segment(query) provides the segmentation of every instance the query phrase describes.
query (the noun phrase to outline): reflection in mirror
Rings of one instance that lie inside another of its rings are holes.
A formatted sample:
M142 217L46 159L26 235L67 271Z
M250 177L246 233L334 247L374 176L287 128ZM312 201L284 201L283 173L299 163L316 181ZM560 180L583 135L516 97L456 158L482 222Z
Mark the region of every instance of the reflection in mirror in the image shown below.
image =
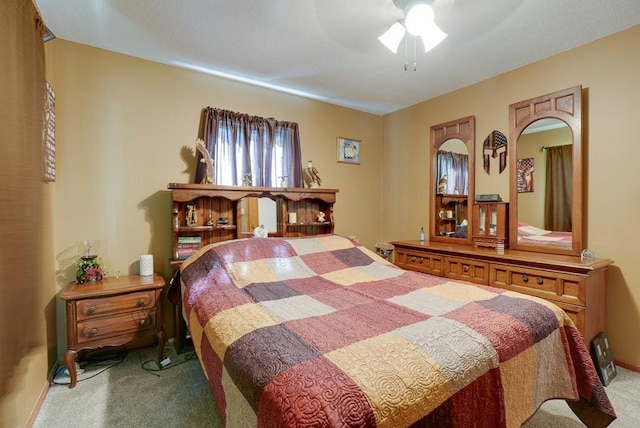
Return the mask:
M273 234L277 232L277 223L276 216L277 210L275 201L267 197L260 198L254 197L248 197L241 199L238 205L240 212L241 221L239 223L241 236L251 236L255 228L262 224L268 233Z
M432 189L430 193L430 223L429 240L456 243L471 243L469 231L471 229L470 206L469 196L474 193L474 173L475 116L470 116L463 118L432 126L431 131L431 177Z
M583 242L582 229L582 176L581 87L577 86L509 105L510 135L509 143L510 189L510 245L513 249L560 254L580 254Z
M572 195L572 132L565 122L553 118L539 120L526 127L518 141L517 149L518 225L518 241L547 242L557 245L571 247L572 215L571 209Z
M442 194L468 195L469 175L469 158L466 145L462 140L454 138L446 141L442 144L437 152L437 158L436 162L437 166L437 177L439 177L437 193Z

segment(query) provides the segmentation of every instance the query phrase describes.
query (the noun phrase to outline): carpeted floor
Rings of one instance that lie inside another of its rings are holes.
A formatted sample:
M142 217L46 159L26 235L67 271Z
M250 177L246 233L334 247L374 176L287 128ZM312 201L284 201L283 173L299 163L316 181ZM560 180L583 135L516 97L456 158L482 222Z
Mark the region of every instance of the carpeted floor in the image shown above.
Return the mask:
M221 420L215 405L208 385L195 354L187 352L177 356L169 344L165 352L171 359L170 365L159 371L154 359L155 351L153 347L130 351L120 364L115 357L105 361L95 361L90 365L81 364L86 371L78 376L81 380L73 390L63 384L69 382L62 367L54 382L60 383L51 386L34 424L35 428L64 427L69 428L122 427L222 427ZM618 374L606 390L619 417L610 427L617 428L634 428L640 426L640 374L618 367ZM563 400L554 400L545 403L535 415L525 424L524 428L566 428L583 427Z

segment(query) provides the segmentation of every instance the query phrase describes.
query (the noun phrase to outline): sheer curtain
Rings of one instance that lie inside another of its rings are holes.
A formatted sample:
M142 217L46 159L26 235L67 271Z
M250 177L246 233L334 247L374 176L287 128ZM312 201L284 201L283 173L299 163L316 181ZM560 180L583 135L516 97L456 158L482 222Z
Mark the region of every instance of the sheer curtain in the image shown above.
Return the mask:
M299 132L298 123L278 121L272 118L265 118L208 107L204 110L204 120L203 139L208 150L214 160L214 183L220 185L242 185L248 173L251 178L251 186L279 187L284 179L289 187L303 187L302 168ZM200 183L206 172L198 154L198 163L196 175L196 183Z
M447 175L447 183L445 189L445 193L450 194L455 194L456 189L458 189L458 193L464 195L468 194L468 186L469 182L468 177L469 165L468 154L451 152L439 150L437 153L437 178L438 180L445 175Z
M573 153L571 144L560 146L550 147L546 149L546 176L544 228L548 230L559 231L572 231L571 205L572 203L572 155Z

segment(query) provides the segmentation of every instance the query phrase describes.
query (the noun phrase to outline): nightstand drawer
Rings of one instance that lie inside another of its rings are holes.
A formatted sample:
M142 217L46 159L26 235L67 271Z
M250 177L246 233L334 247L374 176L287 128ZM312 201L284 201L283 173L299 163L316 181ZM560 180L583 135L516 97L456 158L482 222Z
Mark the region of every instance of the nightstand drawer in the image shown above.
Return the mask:
M155 290L136 292L117 296L80 300L76 301L77 315L77 321L126 312L130 312L135 310L151 308L155 307Z
M103 341L111 337L126 335L130 335L126 341L130 340L136 336L142 336L147 330L155 334L155 310L135 310L128 313L110 317L99 318L77 323L77 340L79 344L94 341Z

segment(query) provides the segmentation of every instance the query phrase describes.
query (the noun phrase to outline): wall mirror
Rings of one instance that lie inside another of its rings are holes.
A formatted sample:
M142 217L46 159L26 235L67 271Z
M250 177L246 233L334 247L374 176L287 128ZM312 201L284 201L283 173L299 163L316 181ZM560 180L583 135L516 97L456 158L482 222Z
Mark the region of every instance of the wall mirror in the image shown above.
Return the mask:
M277 225L277 204L273 199L266 197L245 197L240 200L238 204L238 213L240 220L238 223L241 237L248 237L253 236L254 228L262 224L271 237L277 234L278 230Z
M475 116L469 116L464 118L436 125L431 127L431 164L430 217L429 240L467 244L471 244L471 202L470 195L474 195L475 187Z
M582 173L581 86L577 86L520 102L509 106L510 136L509 143L510 191L510 245L512 249L560 254L580 254L582 247L582 196L583 192Z

